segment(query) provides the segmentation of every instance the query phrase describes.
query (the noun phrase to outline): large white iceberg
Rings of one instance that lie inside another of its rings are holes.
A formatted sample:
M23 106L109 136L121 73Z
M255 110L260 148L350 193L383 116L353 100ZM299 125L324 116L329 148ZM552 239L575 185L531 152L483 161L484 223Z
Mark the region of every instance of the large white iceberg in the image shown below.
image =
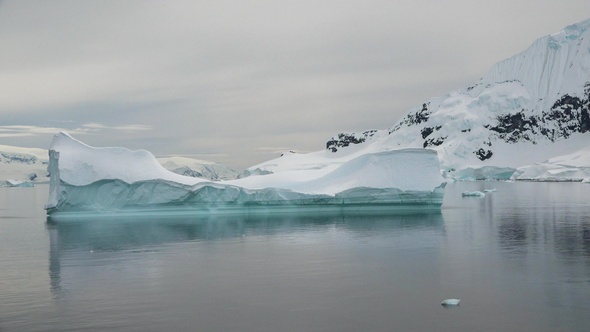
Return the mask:
M441 208L444 192L444 184L436 152L425 149L405 149L365 154L343 163L335 168L309 172L303 170L251 176L231 181L212 181L179 175L164 169L150 152L143 150L133 151L123 148L97 148L89 146L62 132L55 135L49 151L50 194L46 209L50 215L69 212L82 213L119 213L142 211L161 211L164 207L168 211L198 211L210 213L232 212L237 213L264 211L283 211L290 208L338 208L355 206L360 209L397 208L409 207L413 209Z
M551 158L543 162L518 168L511 178L512 180L531 181L558 181L563 182L570 181L577 182L590 180L590 148L586 147L575 152Z

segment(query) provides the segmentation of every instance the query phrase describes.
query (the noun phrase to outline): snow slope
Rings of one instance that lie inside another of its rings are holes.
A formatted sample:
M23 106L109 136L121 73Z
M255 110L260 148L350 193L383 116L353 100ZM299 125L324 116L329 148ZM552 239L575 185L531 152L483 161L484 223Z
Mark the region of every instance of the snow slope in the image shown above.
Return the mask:
M49 180L47 176L47 163L48 159L47 154L47 150L32 148L25 148L2 145L0 145L0 181L10 180L43 182Z
M540 181L583 181L588 182L590 178L590 145L585 148L565 155L558 156L537 164L520 167L515 172L512 177L513 180Z
M407 149L362 155L336 166L309 173L305 170L264 175L255 175L231 181L212 181L179 175L164 169L152 154L144 150L133 151L123 148L94 148L76 140L65 133L58 133L54 138L49 150L50 194L46 208L50 214L65 212L104 212L125 211L158 207L188 208L205 210L210 212L231 209L251 209L257 207L282 206L316 206L340 207L355 204L389 206L415 206L440 208L444 193L444 187L436 152L422 149Z
M32 183L49 182L49 177L47 170L48 160L48 150L35 148L27 148L3 145L0 145L0 181L12 180L23 181L29 181L33 178ZM198 177L211 180L227 180L236 178L239 173L227 167L214 162L183 157L171 156L173 157L163 157L157 158L158 162L167 169L177 174L194 177Z
M221 180L229 180L234 179L238 176L238 172L229 168L228 167L214 162L183 157L174 156L172 157L157 157L158 162L167 169L175 173L187 176L204 178L216 181Z
M340 163L362 154L405 148L427 148L437 151L445 176L460 179L508 179L516 168L545 160L555 156L578 151L590 144L590 19L569 26L560 32L540 38L524 51L493 66L480 80L469 86L455 90L443 96L429 99L413 109L388 130L370 130L360 133L341 133L327 141L325 150L303 155L288 155L248 168L249 173L262 173L298 170L306 170L311 173L334 168Z
M480 168L486 166L509 167L514 168L547 159L556 155L575 151L587 145L590 141L590 52L590 19L567 27L561 32L538 39L525 51L494 65L485 76L473 85L452 92L445 96L431 99L412 111L389 130L390 135L380 144L392 147L422 146L438 150L444 170L451 172L468 168Z

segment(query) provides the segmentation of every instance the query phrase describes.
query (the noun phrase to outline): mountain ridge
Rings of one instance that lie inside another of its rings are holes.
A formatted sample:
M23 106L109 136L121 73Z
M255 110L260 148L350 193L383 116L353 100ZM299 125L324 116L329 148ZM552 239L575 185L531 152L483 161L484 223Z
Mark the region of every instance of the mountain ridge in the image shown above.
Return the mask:
M537 39L524 51L493 65L482 78L473 84L453 91L443 96L430 98L411 110L386 131L380 130L365 131L361 134L347 133L334 136L326 145L328 153L341 154L354 145L375 145L372 149L382 150L411 147L431 148L438 152L442 167L449 176L461 178L461 170L488 167L503 168L502 173L504 178L506 167L515 168L548 159L556 155L575 151L590 142L590 53L590 19L567 26L560 32Z

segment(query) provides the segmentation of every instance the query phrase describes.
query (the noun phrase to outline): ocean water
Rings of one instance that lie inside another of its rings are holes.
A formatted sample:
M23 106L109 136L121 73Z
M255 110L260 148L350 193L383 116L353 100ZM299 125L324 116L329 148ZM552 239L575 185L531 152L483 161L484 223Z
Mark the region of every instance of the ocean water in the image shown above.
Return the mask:
M0 331L435 331L590 331L590 185L578 183L529 183L477 182L448 184L442 212L399 215L347 216L261 216L190 218L143 218L109 219L52 224L47 222L43 208L49 187L21 188L0 188ZM462 197L460 192L496 188L484 197ZM439 303L448 298L460 298L458 307L444 307Z

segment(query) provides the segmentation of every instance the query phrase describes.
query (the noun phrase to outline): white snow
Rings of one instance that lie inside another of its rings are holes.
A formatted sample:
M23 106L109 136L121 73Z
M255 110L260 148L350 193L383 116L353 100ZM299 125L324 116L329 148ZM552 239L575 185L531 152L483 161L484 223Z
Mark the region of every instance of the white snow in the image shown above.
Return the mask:
M210 161L202 160L191 158L176 156L169 157L157 157L158 162L166 169L178 174L187 176L198 177L211 180L227 180L234 179L238 176L238 172L229 168L229 167Z
M442 300L441 305L446 306L455 306L460 304L460 299L447 299L443 301Z
M575 152L554 157L540 163L519 167L510 179L514 180L537 181L583 181L590 178L590 147L586 147Z
M382 188L397 188L403 190L431 190L443 182L436 153L435 151L424 149L404 149L364 154L349 160L350 155L345 158L326 161L321 154L299 155L299 159L307 158L301 169L288 169L288 166L296 166L301 164L290 162L272 163L277 166L272 168L276 173L265 175L257 175L226 182L225 183L240 186L251 189L260 189L266 187L275 187L320 194L333 194L349 189L359 187ZM309 164L314 166L308 168Z
M389 129L390 134L380 132L370 140L357 146L339 148L337 154L346 154L348 149L354 154L359 148L363 151L381 151L402 148L421 148L425 146L437 150L445 176L459 180L496 179L508 179L516 168L540 162L565 153L571 153L587 146L590 141L590 133L574 133L566 137L558 137L553 142L538 132L516 142L508 142L500 138L498 133L490 129L490 124L497 124L499 116L515 115L521 112L526 117L539 114L543 111L549 111L558 99L567 95L585 100L585 85L590 82L590 19L567 27L562 32L540 38L524 51L495 65L474 85L453 91L444 96L432 98L412 109L407 115ZM260 164L261 168L273 171L306 165L310 166L306 156L299 160ZM320 167L330 167L330 157L318 153L322 162ZM490 151L491 155L483 160L475 153L481 149L484 154ZM550 132L559 129L545 123L544 128Z
M341 205L351 201L357 204L369 203L390 204L417 204L441 206L444 187L436 151L421 149L404 149L363 154L355 157L348 155L344 158L331 158L332 163L318 157L307 156L307 161L317 167L290 170L284 165L285 171L263 175L256 175L229 181L209 181L198 178L182 176L164 169L152 154L144 150L133 151L123 148L94 148L76 140L64 132L55 136L50 148L49 170L51 174L50 195L47 207L50 213L73 211L109 211L126 208L162 205L187 206L203 206L219 204L240 205L256 204L263 205L289 204L308 205Z
M158 179L190 185L205 181L204 179L182 176L167 170L157 161L154 155L145 150L138 150L134 151L119 147L109 147L97 148L89 146L73 138L64 132L60 132L54 138L49 149L50 161L49 170L52 176L57 169L53 168L51 163L59 160L59 179L67 184L75 186L82 186L91 184L100 180L119 180L128 183Z
M31 181L34 183L41 183L49 181L47 170L48 161L49 159L48 150L36 148L29 148L0 145L0 180L12 179L20 181ZM236 178L239 173L226 166L210 161L178 156L171 156L167 157L158 157L157 160L165 168L177 174L213 180L227 180Z
M47 174L47 167L48 155L47 150L34 148L28 148L0 145L0 180L6 180L11 179L17 181L28 181L41 182L48 181Z

